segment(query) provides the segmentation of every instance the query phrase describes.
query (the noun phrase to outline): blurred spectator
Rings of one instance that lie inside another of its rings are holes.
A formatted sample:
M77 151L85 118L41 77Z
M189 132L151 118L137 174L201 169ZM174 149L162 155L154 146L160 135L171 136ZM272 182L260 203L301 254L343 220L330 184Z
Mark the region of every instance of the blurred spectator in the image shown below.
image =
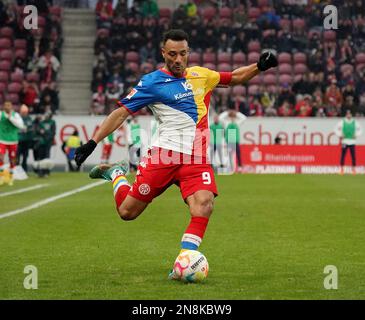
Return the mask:
M105 111L106 97L104 93L104 89L102 85L99 85L97 88L97 92L93 94L92 98L92 102L91 109L90 111L92 115L103 115Z
M39 102L39 90L38 86L35 82L31 81L30 82L26 81L23 81L23 88L20 94L20 99L22 103L29 107L30 114L31 113L36 113L37 109L37 105Z
M294 112L292 106L289 102L288 100L284 100L280 106L279 106L277 114L278 116L285 117L293 116L294 114Z
M156 0L144 0L142 4L142 7L141 12L143 17L146 18L150 17L154 18L158 18L159 16L159 8L157 3Z
M97 17L96 19L98 28L109 28L111 27L111 23L113 16L113 12L112 3L108 0L99 0L96 6L95 12Z
M28 172L28 167L27 162L29 151L32 147L33 143L33 130L34 132L33 121L29 114L29 110L27 106L23 104L20 108L20 116L23 118L24 128L19 131L19 140L17 152L17 165L21 164L22 167L25 172Z
M41 81L48 83L55 81L56 81L57 77L57 73L60 67L60 63L57 58L53 55L52 51L48 50L43 56L41 56L38 62L38 67L40 70Z
M75 160L74 162L74 157L76 149L82 145L82 142L79 137L79 131L75 130L72 135L68 137L65 141L64 140L61 149L62 147L62 150L66 156L68 167L69 172L76 172L80 170L80 167L76 165Z
M246 37L244 31L240 30L234 40L232 46L232 51L235 52L241 51L242 52L247 52L247 44Z
M295 108L296 116L299 117L309 117L312 115L311 96L309 95L305 95L303 99L297 102L296 106L295 104Z

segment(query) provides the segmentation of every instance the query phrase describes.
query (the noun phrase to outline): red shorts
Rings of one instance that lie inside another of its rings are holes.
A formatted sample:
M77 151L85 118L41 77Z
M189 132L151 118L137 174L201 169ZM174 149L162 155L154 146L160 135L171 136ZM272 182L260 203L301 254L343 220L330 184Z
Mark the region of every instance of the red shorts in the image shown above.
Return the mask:
M1 155L5 155L8 150L10 160L11 159L15 159L16 158L17 148L17 144L4 144L0 143L0 153Z
M183 154L158 148L154 148L147 156L142 158L138 167L136 179L128 194L141 201L149 203L156 197L163 193L170 185L174 184L178 186L184 200L189 196L200 190L206 190L211 191L216 197L218 194L214 176L214 172L210 164L205 161L196 161L190 164L180 161L171 161L174 163L163 163L158 160L161 151L163 150L175 156L175 160L178 158L182 159Z

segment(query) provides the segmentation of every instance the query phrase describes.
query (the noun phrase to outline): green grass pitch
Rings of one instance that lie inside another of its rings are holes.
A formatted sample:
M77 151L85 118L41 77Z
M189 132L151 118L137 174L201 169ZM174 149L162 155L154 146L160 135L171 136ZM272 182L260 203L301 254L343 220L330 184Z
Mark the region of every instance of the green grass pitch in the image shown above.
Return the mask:
M122 221L115 211L111 185L107 183L89 190L56 201L36 209L0 220L0 299L365 299L365 176L265 175L234 175L216 177L220 196L216 200L213 214L200 250L207 256L210 266L210 271L206 282L199 284L186 284L167 280L168 272L179 251L180 239L190 219L187 208L180 196L178 188L173 186L155 200L136 221ZM41 183L50 183L48 187L11 196L0 197L0 215L90 183L86 173L74 174L53 173L51 177L42 180L32 177L26 181L16 182L15 187L1 186L0 193ZM23 272L25 265L35 265L38 270L38 290L27 290L22 286L25 276ZM333 264L338 269L338 290L328 290L324 288L324 267Z

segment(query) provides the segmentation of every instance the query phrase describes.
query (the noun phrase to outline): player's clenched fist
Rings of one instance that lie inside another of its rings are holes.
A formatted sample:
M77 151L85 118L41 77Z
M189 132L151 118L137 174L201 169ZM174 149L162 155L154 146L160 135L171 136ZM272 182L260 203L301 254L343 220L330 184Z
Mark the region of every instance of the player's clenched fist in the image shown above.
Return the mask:
M261 54L258 63L257 61L257 66L260 71L265 71L269 69L269 68L276 67L278 64L277 58L276 57L272 52L268 51Z
M82 166L81 165L94 150L96 148L97 144L94 140L89 140L87 143L77 148L75 152L75 161L78 166Z

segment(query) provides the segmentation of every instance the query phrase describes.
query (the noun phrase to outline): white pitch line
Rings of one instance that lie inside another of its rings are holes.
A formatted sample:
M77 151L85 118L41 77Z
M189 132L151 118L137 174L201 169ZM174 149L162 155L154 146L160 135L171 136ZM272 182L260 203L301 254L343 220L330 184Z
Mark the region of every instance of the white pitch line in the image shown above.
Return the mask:
M12 191L3 193L0 193L0 197L3 197L12 195L29 191L39 189L50 185L48 184L39 184L34 186L25 188Z
M16 215L20 213L35 209L55 201L75 194L95 187L100 185L106 182L107 181L97 181L99 182L89 184L83 187L78 188L46 199L37 202L29 206L11 211L3 214L0 214L0 219L1 219Z

